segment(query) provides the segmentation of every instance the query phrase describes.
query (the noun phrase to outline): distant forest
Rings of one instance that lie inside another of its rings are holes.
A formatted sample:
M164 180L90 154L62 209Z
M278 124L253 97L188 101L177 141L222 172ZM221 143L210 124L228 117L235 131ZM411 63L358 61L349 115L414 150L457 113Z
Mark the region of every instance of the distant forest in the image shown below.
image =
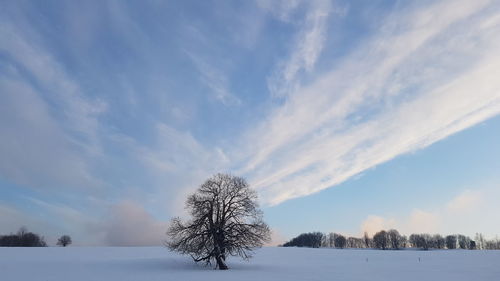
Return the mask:
M500 249L500 241L498 237L492 240L486 240L482 234L476 233L474 240L467 236L459 234L443 236L439 234L429 235L431 234L412 234L408 237L400 234L397 230L392 229L387 231L383 230L370 237L366 232L362 238L354 237L346 237L337 233L332 233L326 234L318 232L303 233L282 245L284 247L339 248L339 249L348 248L372 248L385 250L390 249L395 250L409 248L426 250L431 249L453 249L484 250L496 250Z
M45 242L44 237L32 232L29 232L25 227L21 227L18 232L14 234L4 235L0 235L0 247L46 247L47 243Z
M43 236L39 235L39 234L28 231L26 227L21 227L16 233L12 233L7 235L0 235L0 247L46 247L48 246ZM72 243L71 237L68 235L63 235L58 239L57 244L59 246L66 247Z

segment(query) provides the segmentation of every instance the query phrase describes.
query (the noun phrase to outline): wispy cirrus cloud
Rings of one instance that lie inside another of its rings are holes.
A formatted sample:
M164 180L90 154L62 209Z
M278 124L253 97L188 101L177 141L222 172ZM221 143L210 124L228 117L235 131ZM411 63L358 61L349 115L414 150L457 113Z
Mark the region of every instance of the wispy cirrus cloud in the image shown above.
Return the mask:
M500 28L494 22L498 14L498 7L489 1L463 2L450 1L408 10L388 18L383 27L365 44L346 58L343 64L320 76L312 83L299 89L281 106L272 111L262 124L245 139L251 146L242 171L250 176L252 182L260 191L268 204L276 204L289 199L307 195L338 184L363 171L405 153L422 148L500 113L500 84L495 77L500 70L499 41Z
M231 92L229 86L229 82L225 73L219 69L212 65L207 62L200 57L190 53L188 53L189 58L190 57L199 73L200 79L212 92L214 98L226 106L236 106L241 104L241 100L233 94Z
M315 65L318 58L323 50L326 38L328 25L328 19L332 11L332 4L328 1L312 1L302 5L307 6L307 11L293 44L293 47L288 59L279 63L277 68L274 73L268 80L268 87L272 96L277 97L284 97L296 90L300 85L300 74L311 72ZM280 7L278 15L281 20L288 20L288 14L299 6L299 2L292 1L285 6Z
M101 154L98 117L108 109L106 103L100 99L90 100L83 94L77 82L67 75L63 67L43 45L40 36L25 26L23 30L3 19L0 23L0 36L6 40L0 40L0 49L4 54L5 67L0 83L2 100L0 116L0 124L3 136L0 142L0 151L2 155L0 162L0 174L17 183L35 187L46 186L99 186L103 183L92 174L86 154L95 156Z
M105 101L98 99L92 100L85 96L77 82L72 77L68 75L63 66L47 49L41 41L40 35L26 27L22 30L6 21L1 21L0 26L0 33L3 39L0 44L0 49L8 55L11 68L10 75L22 80L22 83L36 87L39 93L43 92L43 99L51 104L52 114L56 116L64 130L72 135L74 141L88 150L98 152L98 116L106 111L107 107ZM29 73L31 80L22 75L22 71Z

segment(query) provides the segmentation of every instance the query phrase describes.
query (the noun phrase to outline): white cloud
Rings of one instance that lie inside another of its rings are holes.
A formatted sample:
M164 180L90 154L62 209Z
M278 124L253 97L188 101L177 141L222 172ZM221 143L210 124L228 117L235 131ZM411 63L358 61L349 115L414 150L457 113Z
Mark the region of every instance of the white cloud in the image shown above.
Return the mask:
M396 221L393 219L387 219L380 216L372 215L370 215L362 222L361 227L361 231L362 233L366 232L369 236L372 236L377 232L381 230L386 230L394 228L396 225Z
M300 83L299 74L312 71L320 54L324 47L324 43L326 39L327 21L331 11L331 6L329 1L311 1L308 6L308 11L305 16L305 21L295 40L294 46L289 58L287 60L280 63L277 70L269 79L268 86L272 96L277 97L284 97L294 92L299 87ZM287 14L289 10L295 8L297 4L284 8Z
M104 240L106 245L115 246L161 246L165 240L166 237L167 223L159 221L150 215L146 210L136 203L130 201L126 201L117 204L112 207L109 216L101 224Z
M499 225L490 222L496 221L496 215L500 210L496 199L499 195L500 189L496 186L473 189L465 189L439 206L429 209L423 209L415 208L408 214L404 214L389 217L374 215L370 215L361 223L360 227L361 233L367 230L371 236L378 231L394 228L407 235L414 233L439 233L444 235L458 233L468 235L472 237L478 232L480 232L491 238L500 231Z
M225 73L211 64L210 64L198 56L190 53L187 53L195 65L199 72L201 81L209 88L213 91L214 98L226 106L236 106L241 104L241 100L229 91L229 82L227 78Z
M276 229L271 229L271 240L264 246L276 246L284 244L288 239L281 233Z
M0 235L11 234L9 233L14 233L21 227L26 227L30 230L37 232L41 230L41 229L45 229L45 225L41 224L41 223L31 216L25 214L14 208L10 206L4 205L0 205Z
M45 102L32 87L15 79L0 79L0 87L2 94L2 102L0 106L0 127L2 131L2 138L0 138L0 174L4 178L19 184L34 187L79 187L100 186L100 181L92 176L85 158L81 156L82 149L74 144L73 139L67 135L55 119L51 115L49 108Z
M291 15L303 1L299 0L257 0L257 5L263 10L270 13L275 17L282 21L289 22Z
M477 191L469 190L465 190L463 193L456 197L451 201L447 205L447 210L450 212L457 213L466 212L478 207L483 200L481 192Z
M420 10L412 11L389 18L379 34L350 55L342 65L316 79L313 83L300 89L290 96L283 106L277 108L254 130L243 139L243 143L247 143L246 156L241 161L245 167L239 172L247 174L255 187L259 188L266 204L276 204L292 198L308 195L340 183L366 170L400 155L426 146L494 116L500 112L500 84L496 76L500 69L500 35L500 27L483 24L496 16L496 10L483 11L488 1L466 2L450 2L438 3Z
M72 137L71 140L91 153L97 153L100 151L99 146L98 129L99 127L98 116L107 110L107 106L105 102L99 99L92 101L86 99L79 86L65 71L63 66L46 50L41 42L40 35L34 32L29 28L25 26L22 31L15 26L4 21L0 22L0 36L5 39L0 42L0 49L7 53L9 56L35 79L35 84L39 90L38 93L44 99L51 102L53 109L51 113L59 118L60 124L68 134ZM23 83L30 84L29 80L23 78ZM10 91L5 94L15 94Z
M417 209L412 211L408 221L404 227L403 225L403 231L406 233L434 233L438 232L439 227L440 223L439 218L436 214Z
M140 169L139 173L146 177L147 181L140 181L139 184L148 186L147 190L142 190L143 202L147 202L151 206L158 206L158 209L176 213L183 212L184 202L187 195L192 192L207 178L212 174L225 170L229 164L229 160L222 149L218 147L206 147L189 132L176 129L164 123L156 123L154 137L151 143L145 145L128 136L118 135L113 136L114 142L126 152L127 156L126 160L136 163ZM144 196L146 193L153 197Z
M89 156L98 156L101 152L100 140L98 135L99 125L98 116L106 110L106 103L100 100L90 101L84 98L78 84L67 75L63 68L40 43L40 36L27 27L21 30L7 21L0 21L0 36L6 40L0 40L0 50L6 53L8 66L0 79L0 85L2 100L0 115L0 126L3 136L0 142L0 150L2 157L0 161L0 172L5 178L18 183L35 187L44 186L82 186L93 187L102 185L101 181L93 176L90 171Z
M362 222L360 227L361 233L367 232L369 236L373 236L377 232L383 230L396 229L404 234L421 233L435 233L439 232L440 222L440 217L436 214L432 212L429 212L418 209L414 209L410 214L402 218L386 217L375 215L370 215Z

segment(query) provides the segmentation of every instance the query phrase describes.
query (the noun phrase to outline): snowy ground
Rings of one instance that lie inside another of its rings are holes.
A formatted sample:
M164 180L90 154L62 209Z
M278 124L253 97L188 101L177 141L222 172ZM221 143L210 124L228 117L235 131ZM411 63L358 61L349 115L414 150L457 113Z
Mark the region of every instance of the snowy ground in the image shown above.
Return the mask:
M368 280L373 281L404 280L489 280L500 280L500 251L408 251L346 250L290 248L264 248L256 252L255 257L249 262L244 262L234 258L227 260L231 269L227 271L216 271L206 267L194 264L188 257L173 254L161 247L102 247L94 248L76 247L60 248L0 248L0 281L27 280L62 281L77 280L141 280L148 281L163 280L250 280L254 281L277 280Z

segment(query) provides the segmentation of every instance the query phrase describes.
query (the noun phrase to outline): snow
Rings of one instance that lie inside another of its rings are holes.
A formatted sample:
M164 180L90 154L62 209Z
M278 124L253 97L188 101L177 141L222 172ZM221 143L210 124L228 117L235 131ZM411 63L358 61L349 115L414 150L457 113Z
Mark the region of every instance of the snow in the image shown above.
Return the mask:
M47 248L0 248L0 280L5 281L31 280L62 281L72 280L76 281L109 280L145 280L149 281L162 280L251 280L255 281L278 280L368 280L372 281L405 280L500 280L500 251L472 251L462 250L418 251L406 250L400 251L315 249L299 248L281 248L269 247L258 250L253 259L247 262L234 258L228 259L229 271L219 271L196 264L188 257L175 254L162 247L70 247L64 248L51 247Z

